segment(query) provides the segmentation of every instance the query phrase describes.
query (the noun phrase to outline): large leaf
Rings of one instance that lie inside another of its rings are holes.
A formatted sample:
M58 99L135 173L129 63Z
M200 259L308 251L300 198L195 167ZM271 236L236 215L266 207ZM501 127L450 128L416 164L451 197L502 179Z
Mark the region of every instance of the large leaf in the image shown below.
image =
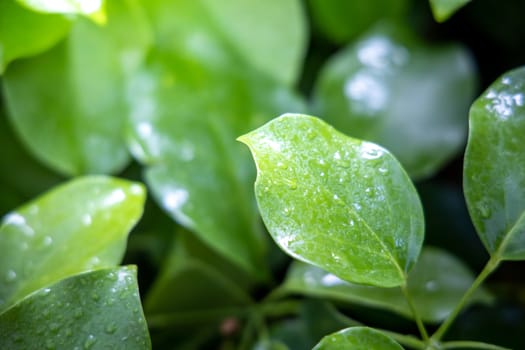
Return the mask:
M422 208L416 192L410 180L396 159L386 150L372 143L347 137L317 118L301 115L286 114L238 139L250 147L258 169L255 191L262 218L275 241L284 251L294 257L321 267L348 281L387 287L399 286L405 283L407 273L416 261L423 241L424 229Z
M397 342L380 332L371 328L365 327L351 327L332 334L325 337L315 346L313 350L404 350Z
M77 19L66 41L40 56L14 62L5 75L5 89L9 115L22 139L35 156L55 170L68 175L76 175L86 173L110 173L120 170L127 164L129 157L124 140L123 129L128 111L124 93L124 80L127 73L139 63L148 41L143 21L134 0L124 1L112 1L107 5L111 18L105 27L100 27L84 19Z
M407 10L409 1L404 0L375 0L359 1L337 0L309 0L308 3L311 9L312 18L314 23L324 35L333 41L339 43L345 43L350 41L367 30L376 22L382 20L400 18Z
M96 268L113 266L119 263L125 250L128 232L141 216L145 192L140 184L117 179L102 177L88 177L77 179L60 186L5 216L0 227L0 311L6 308L31 292L71 275Z
M400 161L413 178L428 176L436 171L463 146L467 129L467 117L468 109L475 92L476 78L473 62L465 49L461 46L451 45L440 47L430 47L417 42L410 34L395 26L379 26L361 39L335 55L324 68L316 85L314 100L316 112L337 128L351 136L375 142L390 150Z
M0 75L3 73L8 63L17 58L29 56L45 51L58 42L61 38L65 36L70 26L69 21L61 15L48 15L38 14L34 12L23 8L13 0L8 1L0 1Z
M458 10L472 0L429 0L433 14L434 18L439 22L444 22Z
M95 21L95 22L104 23L106 19L104 4L106 0L16 0L21 4L35 11L46 13L75 14L83 15Z
M464 189L469 211L478 233L489 253L501 259L516 260L525 258L525 149L523 145L523 137L525 133L525 68L521 67L505 74L492 84L473 104L470 113L470 126L469 139L465 155L464 170Z
M297 0L269 0L262 2L254 0L203 0L189 1L156 0L148 1L147 5L157 36L157 41L162 49L172 51L190 51L200 56L206 56L207 62L220 61L226 56L234 56L239 58L246 64L278 81L288 85L295 83L301 70L303 56L306 48L307 36L306 22L301 3ZM280 35L275 35L277 27Z
M132 81L129 92L132 97L131 130L130 140L132 153L140 161L149 165L145 175L155 197L163 208L180 223L197 234L206 243L255 276L265 275L263 260L265 244L251 186L253 171L248 153L235 141L235 136L246 131L284 111L303 109L302 104L285 88L276 85L253 72L232 67L225 70L198 63L191 59L174 54L153 53L148 62Z
M127 349L146 350L151 348L147 326L142 312L138 290L135 267L119 267L86 273L68 278L35 292L0 315L0 348L13 350L68 349Z
M443 321L450 313L474 280L473 274L457 259L444 251L435 248L425 247L417 263L408 278L408 290L418 311L420 317L427 322L436 322ZM334 275L314 266L296 261L290 267L283 287L285 291L306 295L371 306L393 311L407 317L413 318L411 310L402 291L398 288L382 288L353 284L342 280ZM470 302L487 302L492 299L487 292L481 290L471 297Z

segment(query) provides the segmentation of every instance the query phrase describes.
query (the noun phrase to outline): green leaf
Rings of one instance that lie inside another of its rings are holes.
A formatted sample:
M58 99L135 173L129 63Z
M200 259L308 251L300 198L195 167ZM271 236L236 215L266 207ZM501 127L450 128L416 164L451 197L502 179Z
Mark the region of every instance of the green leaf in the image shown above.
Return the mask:
M0 348L13 350L68 349L130 349L145 350L151 348L148 331L141 307L136 276L136 267L130 266L95 271L70 277L33 293L0 315Z
M371 328L365 327L351 327L324 337L312 350L404 350L397 342L380 332Z
M409 2L405 0L375 0L359 1L337 0L308 0L313 22L322 33L331 40L341 44L349 42L357 36L368 30L370 26L380 20L401 18L407 11Z
M267 75L277 81L289 86L295 83L299 76L307 42L307 25L301 2L297 0L268 0L263 2L252 0L208 0L188 1L157 0L148 2L147 6L157 35L157 41L162 49L174 52L191 52L197 56L206 56L206 61L219 62L226 58L238 58L245 64ZM274 35L277 27L280 35Z
M470 113L470 130L464 165L464 190L469 212L480 237L491 256L506 260L525 260L525 153L523 145L523 136L525 132L525 66L505 74L493 83L473 104Z
M444 22L450 17L458 10L472 0L429 0L434 17L437 22Z
M58 15L48 15L38 14L23 8L13 0L14 1L0 1L0 75L3 74L8 64L15 59L30 56L44 51L50 48L65 36L70 27L70 23L65 17Z
M347 137L317 118L301 115L286 114L238 139L250 147L258 169L255 191L260 211L267 228L278 245L291 256L318 266L348 281L387 287L405 284L406 275L417 259L424 237L424 223L421 205L412 183L396 159L386 150L372 143Z
M443 321L450 313L474 280L474 276L459 260L442 250L435 248L425 247L417 263L408 276L408 290L418 311L420 317L427 322L436 322ZM412 313L401 290L397 288L380 288L349 283L317 267L296 261L290 267L283 287L285 291L316 297L329 298L339 301L354 303L393 311L406 317L413 318ZM491 297L485 290L480 290L470 299L471 303L491 301Z
M113 266L119 263L125 250L127 234L141 216L145 194L143 187L139 184L123 180L104 177L86 177L74 180L58 187L5 216L0 227L0 305L0 311L8 307L31 292L64 278L85 271L105 267Z
M390 25L377 27L358 41L335 55L325 66L315 87L314 99L315 111L335 127L348 135L378 143L393 153L413 178L430 176L463 147L467 126L466 116L475 91L476 76L473 62L465 49L457 45L431 47L418 42L401 28Z
M73 14L77 14L85 16L100 24L104 24L106 21L105 4L105 0L30 0L16 0L21 4L32 10L45 13Z
M112 173L120 170L130 161L124 138L124 125L128 114L127 102L123 93L125 76L139 64L147 45L147 35L141 15L137 10L135 1L111 1L107 9L112 18L105 27L100 27L84 19L77 19L66 41L40 56L14 62L5 75L4 86L9 116L22 139L33 154L51 168L66 175L75 175L87 173Z
M262 278L266 273L263 260L265 242L251 187L254 174L248 152L234 140L236 136L268 120L275 114L288 110L300 110L304 108L301 102L286 88L276 85L254 72L234 67L217 69L213 64L205 65L180 55L153 52L146 65L134 77L130 84L129 93L133 98L131 119L130 147L133 154L139 161L148 165L144 176L155 198L168 213L181 224L199 236L203 241L253 275Z

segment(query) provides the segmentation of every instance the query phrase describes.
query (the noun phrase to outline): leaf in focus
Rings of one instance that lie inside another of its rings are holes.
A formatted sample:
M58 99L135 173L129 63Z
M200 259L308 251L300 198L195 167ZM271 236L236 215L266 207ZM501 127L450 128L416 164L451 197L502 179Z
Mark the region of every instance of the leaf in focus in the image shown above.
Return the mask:
M417 260L424 236L424 222L422 209L416 190L398 161L386 150L372 143L347 137L319 119L303 115L286 114L243 136L238 139L250 147L258 172L255 188L256 197L264 223L277 244L287 253L293 257L320 267L348 281L385 287L399 286L405 283L407 274Z
M108 3L108 13L112 16L106 26L100 27L81 17L75 23L66 40L51 50L35 57L14 62L5 74L4 89L10 119L24 143L37 158L56 171L66 175L76 175L90 173L112 173L120 170L128 164L129 156L124 138L124 129L128 108L124 92L126 75L140 63L148 42L144 19L132 0L126 2L112 1Z
M262 279L265 274L263 258L266 248L260 220L251 188L254 175L253 168L248 152L235 141L235 137L268 120L274 115L287 110L303 110L304 106L287 88L280 86L249 70L239 69L235 66L217 68L177 54L153 52L147 63L133 78L129 87L129 94L132 99L130 146L132 154L142 163L146 164L145 178L159 204L179 223L196 234L207 244L250 273Z
M117 265L124 254L128 233L141 216L145 197L145 190L140 184L118 179L103 177L83 177L66 183L39 197L5 216L0 227L0 278L0 312L25 296L42 287L66 277L85 271Z
M97 23L102 24L106 23L105 0L16 0L21 4L32 10L45 13L68 14L77 14L85 16Z
M15 1L0 1L0 75L3 74L8 64L15 59L34 55L44 51L50 48L66 35L70 27L70 22L64 17L60 15L51 15L39 14L23 8Z
M205 56L206 61L220 61L224 55L230 55L240 59L245 64L278 82L291 86L295 84L300 74L307 43L307 25L301 0L267 0L263 2L252 0L200 0L194 1L152 0L146 5L157 36L157 42L162 49L173 52L189 51L198 56ZM275 32L277 27L279 34Z
M525 149L523 143L525 132L525 68L521 67L506 73L492 84L473 104L470 111L470 125L469 138L464 161L464 190L468 209L479 236L491 256L504 260L525 260Z
M458 10L472 0L429 0L434 18L438 22L444 22L449 18Z
M320 31L328 38L336 43L343 44L349 42L362 33L379 20L400 18L406 14L409 2L405 0L375 0L359 1L337 0L309 0L308 4L310 8L313 22Z
M366 327L351 327L324 337L312 350L404 350L399 344L389 337L377 330Z
M476 76L473 62L465 48L458 45L435 47L423 45L400 27L383 25L378 27L334 56L325 66L316 85L314 96L314 110L339 130L353 137L369 140L389 149L398 159L413 179L432 175L463 147L467 130L467 115L469 106L474 96L476 85Z
M426 322L439 322L444 320L450 313L474 280L474 276L462 262L445 251L425 246L413 270L408 275L408 290L422 320ZM342 280L334 275L314 266L296 261L290 267L283 287L285 291L314 297L329 298L334 300L352 303L389 310L409 318L413 318L412 313L400 288L380 288L349 283ZM484 302L490 302L492 298L486 291L481 289L472 296L469 303Z
M151 348L147 326L142 311L136 276L136 267L128 266L95 271L73 276L41 289L30 295L0 315L0 348L14 350L67 349L99 349L146 350Z

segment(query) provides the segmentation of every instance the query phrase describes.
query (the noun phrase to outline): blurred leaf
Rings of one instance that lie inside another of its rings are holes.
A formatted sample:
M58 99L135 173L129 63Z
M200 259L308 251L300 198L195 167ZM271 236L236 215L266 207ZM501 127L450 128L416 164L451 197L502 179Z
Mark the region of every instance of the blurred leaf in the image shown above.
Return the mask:
M265 340L258 342L253 348L253 350L287 350L289 349L286 345L279 341L273 340Z
M425 247L417 263L408 278L408 289L420 316L425 322L436 322L443 321L450 313L474 280L474 276L459 260L442 250ZM400 314L406 317L413 318L412 313L401 290L397 288L381 288L359 285L346 282L331 274L311 265L299 262L294 262L289 271L283 287L288 292L320 297L386 309ZM485 291L481 290L471 298L470 303L483 302L490 302L491 296Z
M38 289L64 278L84 271L116 265L120 262L125 249L128 232L141 216L145 193L141 185L123 180L103 177L87 177L74 180L58 187L5 216L0 227L0 277L2 282L0 290L0 312L20 299Z
M467 126L466 116L476 87L476 76L472 60L465 49L459 46L429 47L421 44L400 28L391 26L378 27L360 40L335 55L324 68L317 83L314 99L315 111L338 129L351 136L375 142L390 150L401 162L412 178L419 178L431 175L460 150L464 142Z
M469 139L465 155L464 170L464 189L469 211L477 231L487 250L495 259L518 260L525 259L525 150L523 146L523 136L525 132L525 68L521 67L505 74L492 84L473 104L470 113L470 126Z
M367 30L372 25L380 20L401 18L406 12L409 2L406 0L375 0L359 1L337 0L309 0L308 3L311 9L312 18L314 23L325 36L334 42L342 44L350 41Z
M202 65L187 58L172 54L153 53L148 62L132 81L128 93L135 98L132 102L130 146L133 155L148 166L145 173L146 180L159 204L182 225L194 232L207 244L247 271L261 278L267 273L263 267L265 244L251 186L254 177L253 166L248 154L235 140L236 136L268 120L274 115L288 109L299 110L304 108L301 102L287 89L276 85L250 71L231 67L226 70L215 69L210 65Z
M7 65L13 60L21 57L25 57L40 53L50 48L65 36L70 27L70 23L65 17L58 15L50 15L38 14L23 8L13 0L7 0L5 1L0 1L0 75L4 73Z
M312 349L315 350L392 350L404 350L397 342L380 332L374 329L366 327L351 327L325 337Z
M147 326L142 312L136 278L136 267L130 266L95 271L71 277L35 292L0 315L0 348L13 350L68 349L130 349L145 350L151 348Z
M410 180L396 159L386 150L372 143L347 137L317 118L301 115L286 114L238 139L250 147L258 170L255 191L261 214L267 228L278 245L291 256L323 268L348 281L386 287L402 285L406 280L406 275L416 261L422 244L424 233L423 213L418 196Z
M148 41L143 20L134 0L109 2L108 13L112 16L106 27L100 27L84 19L76 21L66 41L40 56L14 62L5 75L4 86L9 115L17 131L32 153L50 167L64 174L73 175L88 173L112 173L120 170L130 161L124 140L123 129L128 110L124 94L124 78L140 62Z
M450 17L458 10L472 0L429 0L434 17L436 21L440 22L444 22Z
M206 0L190 1L154 0L147 3L147 8L157 35L157 42L162 49L174 52L191 52L197 56L204 56L207 62L218 62L235 56L251 67L269 76L274 80L289 86L295 83L300 73L307 42L307 30L301 0L267 0L263 2L252 0L228 0ZM278 28L278 34L274 31Z
M47 13L72 14L77 14L85 16L92 19L94 21L101 24L105 23L106 19L105 6L105 0L16 0L21 4L32 10Z

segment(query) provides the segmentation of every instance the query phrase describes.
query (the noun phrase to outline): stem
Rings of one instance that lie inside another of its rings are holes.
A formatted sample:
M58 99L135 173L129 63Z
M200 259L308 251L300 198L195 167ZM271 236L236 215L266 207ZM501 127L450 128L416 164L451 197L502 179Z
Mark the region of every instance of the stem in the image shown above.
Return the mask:
M491 344L481 342L471 341L452 341L448 342L442 343L442 349L466 348L470 348L482 350L511 350L511 349Z
M437 342L441 339L451 325L457 317L468 301L472 295L490 274L496 269L500 262L499 255L495 255L491 257L483 269L473 283L465 293L459 302L456 306L451 313L432 336L432 339Z
M405 284L401 286L402 291L408 304L416 323L423 340L426 344L429 340L429 336L425 327L414 304L407 287L407 286L406 282Z

